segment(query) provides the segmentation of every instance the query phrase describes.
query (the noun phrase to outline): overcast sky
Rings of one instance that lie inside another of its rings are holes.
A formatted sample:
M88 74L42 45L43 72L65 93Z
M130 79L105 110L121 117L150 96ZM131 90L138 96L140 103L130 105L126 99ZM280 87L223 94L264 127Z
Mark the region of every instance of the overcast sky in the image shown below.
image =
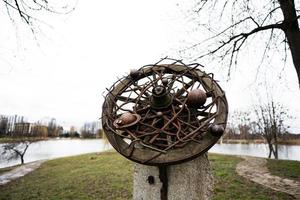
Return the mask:
M15 114L27 116L30 121L51 117L56 118L58 122L66 127L73 125L79 127L85 122L98 120L101 115L101 108L103 100L102 94L117 78L127 74L130 69L153 63L166 56L180 59L182 58L178 51L185 46L184 41L192 42L190 38L201 37L201 33L191 32L185 21L180 6L184 5L184 1L142 1L138 0L124 1L119 0L86 2L79 0L75 10L67 15L54 16L41 13L41 18L53 27L50 28L41 24L41 32L37 33L37 41L35 41L26 26L14 25L9 19L6 12L2 10L0 18L2 29L0 37L0 114L11 115ZM238 109L246 109L256 101L255 90L262 86L256 83L253 57L247 56L234 72L230 81L226 82L225 70L208 66L205 71L214 72L221 85L225 89L231 110ZM300 108L299 104L300 94L297 84L297 79L290 60L282 73L283 78L278 80L278 71L262 70L273 87L276 98L289 107L292 115L299 119ZM300 132L300 125L294 119L291 123L294 132ZM252 54L255 58L255 50Z

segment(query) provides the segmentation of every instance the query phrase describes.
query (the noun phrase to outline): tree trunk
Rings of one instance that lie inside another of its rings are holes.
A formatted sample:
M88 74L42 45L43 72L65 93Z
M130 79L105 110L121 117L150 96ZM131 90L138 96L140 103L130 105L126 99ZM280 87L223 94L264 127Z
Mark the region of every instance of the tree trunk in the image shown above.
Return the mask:
M285 32L286 36L287 37L293 60L294 65L297 73L299 85L300 87L300 32L292 31L289 30Z
M274 155L275 159L278 159L278 144L276 143L273 145L275 146Z
M272 145L270 144L268 144L269 149L269 153L268 158L271 158L272 152Z
M21 161L21 165L25 164L24 163L24 155L20 155Z
M277 159L278 159L278 144L277 133L278 135L277 130L275 130L274 135L274 148L273 146L274 158Z
M26 145L24 150L22 151L24 152L20 154L22 164L24 164L24 156L30 144L30 142L25 142L25 146Z
M288 45L289 45L294 65L297 73L299 86L300 86L300 34L299 25L296 12L294 0L279 0L280 5L282 12L284 16L284 23L283 21L284 26L283 30L288 41Z
M268 145L269 153L268 158L271 158L273 152L272 139L269 135L270 134L265 133L264 136L266 141Z

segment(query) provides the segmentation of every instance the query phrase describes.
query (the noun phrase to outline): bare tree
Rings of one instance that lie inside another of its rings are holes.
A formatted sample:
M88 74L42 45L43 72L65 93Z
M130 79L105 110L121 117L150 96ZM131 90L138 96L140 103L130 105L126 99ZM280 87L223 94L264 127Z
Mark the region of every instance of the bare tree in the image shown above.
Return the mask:
M41 12L46 12L56 14L65 14L69 13L75 9L75 6L77 2L77 0L50 1L46 0L2 0L2 2L6 9L8 15L11 21L14 22L19 19L21 19L25 24L29 26L33 34L35 31L37 27L34 27L38 24L46 24L46 22L42 21L39 16L38 14Z
M299 27L300 13L300 1L290 0L227 0L223 1L217 0L197 0L195 8L188 16L193 20L197 22L198 27L202 28L202 32L208 29L208 37L204 40L186 49L197 49L198 54L195 59L199 59L209 56L213 59L218 59L229 66L228 71L228 75L230 75L232 65L236 65L240 52L245 49L255 44L259 43L263 47L261 62L269 57L270 50L276 51L283 56L282 59L286 62L288 50L290 51L297 74L300 85L300 31ZM202 48L204 51L200 52Z
M96 138L96 137L101 135L100 129L100 125L98 121L97 122L93 122L85 123L81 129L81 136L84 138Z
M8 130L8 117L1 115L0 116L0 136L5 136L7 134Z
M224 135L223 136L224 139L237 139L248 140L252 139L255 134L255 132L253 132L252 125L252 123L250 115L251 113L248 111L236 110L231 113L230 113L227 124L226 130Z
M58 136L58 132L57 134L58 127L56 123L56 119L55 118L51 118L49 122L48 123L48 137L51 137Z
M288 110L281 104L280 103L276 103L272 98L268 103L264 104L262 103L256 106L254 110L257 118L256 124L258 133L262 135L268 145L269 151L269 156L268 154L269 159L273 155L275 159L278 159L278 138L283 134L287 132L287 128L289 127L285 125L287 119L291 118L288 114Z
M249 118L250 113L245 111L235 111L233 114L233 118L237 127L237 129L241 137L239 138L244 139L248 139L247 136L249 135L250 129L250 116Z
M2 153L1 153L3 157L4 157L8 160L17 159L19 158L21 160L21 164L24 164L24 157L30 144L32 143L32 141L22 140L18 140L20 141L16 141L2 145Z
M82 126L80 130L81 136L81 137L86 138L103 138L103 131L101 125L102 124L98 121L95 121L91 122L87 122Z

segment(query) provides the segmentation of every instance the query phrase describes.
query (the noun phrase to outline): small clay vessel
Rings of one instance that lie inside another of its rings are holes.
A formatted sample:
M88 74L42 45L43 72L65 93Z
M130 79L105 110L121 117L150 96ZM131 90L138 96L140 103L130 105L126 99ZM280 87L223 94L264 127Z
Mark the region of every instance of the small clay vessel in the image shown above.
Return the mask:
M225 128L221 125L215 124L213 125L211 125L209 129L210 129L211 134L215 136L219 136L223 135L224 129Z
M205 104L207 97L206 93L203 90L199 89L193 89L195 90L191 90L188 94L187 99L187 104L191 107L195 108L199 108Z
M130 72L130 74L129 74L132 80L133 79L134 80L138 78L140 74L140 72L139 71L135 69L131 69Z
M169 81L168 80L167 78L163 78L162 80L162 84L165 86L167 86Z
M134 125L141 119L140 115L136 114L133 114L129 112L125 112L127 113L124 113L118 118L113 122L115 123L113 123L116 128L122 128L129 127Z

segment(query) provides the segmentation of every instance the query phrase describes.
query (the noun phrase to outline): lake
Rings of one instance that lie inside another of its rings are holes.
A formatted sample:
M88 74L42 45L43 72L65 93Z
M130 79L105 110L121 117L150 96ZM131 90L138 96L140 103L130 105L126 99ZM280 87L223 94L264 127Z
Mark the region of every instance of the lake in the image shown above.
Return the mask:
M52 139L50 140L40 141L30 145L24 158L26 163L29 162L46 159L50 159L68 156L84 154L85 153L100 152L108 150L112 148L108 143L101 139ZM263 144L217 144L208 152L236 155L245 155L261 157L267 157L268 153L267 145ZM300 160L300 145L279 145L280 148L279 153L279 159ZM8 162L6 161L0 160L0 168L11 166L15 165L20 163L20 160L13 160Z
M209 152L213 153L217 153L235 155L246 155L251 156L262 157L266 158L267 157L269 152L268 150L268 146L265 144L226 144L222 143L224 144L217 144L210 149ZM300 145L278 145L279 149L278 155L279 159L290 160L296 160L300 161Z
M101 139L49 139L51 140L46 140L33 143L30 145L24 157L25 163L39 160L50 159L69 156L78 155L88 153L96 152L100 152L108 150L112 148L108 143ZM0 168L16 165L16 164L20 164L20 160L14 160L7 162L0 159ZM0 146L1 148L1 143Z

